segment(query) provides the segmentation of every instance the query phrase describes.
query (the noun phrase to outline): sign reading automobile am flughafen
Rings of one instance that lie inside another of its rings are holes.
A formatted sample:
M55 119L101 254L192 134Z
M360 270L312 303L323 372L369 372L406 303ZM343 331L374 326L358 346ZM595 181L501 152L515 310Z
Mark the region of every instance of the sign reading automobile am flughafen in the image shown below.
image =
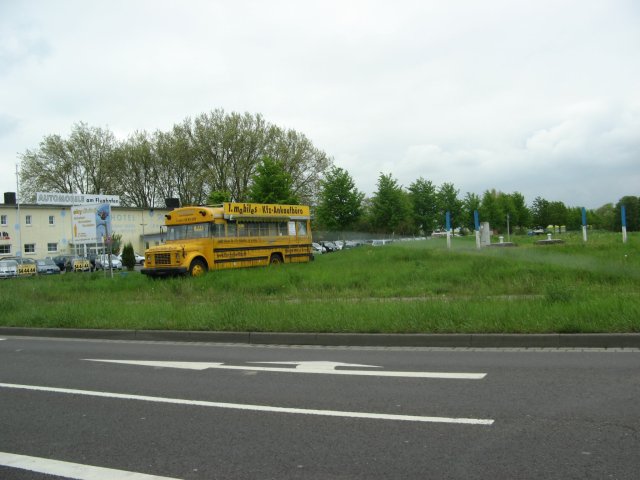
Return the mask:
M36 204L45 205L70 205L68 206L87 204L108 204L112 206L120 206L120 197L116 195L88 194L51 192L36 192Z

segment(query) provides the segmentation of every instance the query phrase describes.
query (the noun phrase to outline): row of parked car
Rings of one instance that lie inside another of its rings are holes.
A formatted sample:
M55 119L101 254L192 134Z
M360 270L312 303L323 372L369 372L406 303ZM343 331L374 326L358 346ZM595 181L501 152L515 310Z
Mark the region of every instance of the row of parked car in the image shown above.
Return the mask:
M329 253L346 249L354 248L359 246L364 245L370 244L370 242L362 241L347 241L338 240L334 241L330 241L312 242L312 249L314 254L320 254Z
M41 259L37 260L29 258L13 257L5 257L0 259L0 278L9 278L21 276L46 275L59 274L62 272L89 272L97 270L109 269L109 255L104 254L100 255L93 254L88 257L84 257L73 255L61 255L50 258ZM111 255L111 268L115 270L122 270L123 266L121 256ZM144 262L144 257L135 253L136 264L142 265Z

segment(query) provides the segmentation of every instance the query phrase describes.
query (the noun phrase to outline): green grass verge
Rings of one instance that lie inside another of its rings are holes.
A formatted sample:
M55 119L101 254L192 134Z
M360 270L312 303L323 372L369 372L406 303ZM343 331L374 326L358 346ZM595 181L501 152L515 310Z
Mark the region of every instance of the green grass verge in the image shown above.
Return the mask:
M477 251L474 238L454 238L452 250L447 250L443 239L361 248L320 256L313 263L275 267L211 272L206 277L151 280L134 272L107 278L101 273L25 278L0 282L0 308L3 326L40 327L246 331L409 333L463 333L640 332L640 244L634 235L626 245L614 234L590 234L589 243L583 244L581 236L565 235L563 245L537 246L532 238L517 237L518 248L487 248Z

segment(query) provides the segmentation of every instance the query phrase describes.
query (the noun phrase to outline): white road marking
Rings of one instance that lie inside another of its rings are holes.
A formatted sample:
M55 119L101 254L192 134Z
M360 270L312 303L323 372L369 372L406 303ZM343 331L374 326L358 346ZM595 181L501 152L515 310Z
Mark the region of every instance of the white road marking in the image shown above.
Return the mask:
M83 359L88 361L110 363L157 367L199 370L214 369L261 371L274 372L344 375L391 377L424 378L477 380L485 378L486 373L427 372L409 371L385 371L357 370L336 370L335 366L354 366L374 368L381 368L375 366L329 362L251 362L265 364L272 363L297 365L297 368L279 367L242 366L227 365L217 362L185 362L163 361L120 360L100 359Z
M180 480L172 477L158 476L105 468L35 457L0 452L0 465L25 470L72 479L83 480Z
M28 385L0 383L0 388L4 388L67 394L142 401L161 403L208 407L251 411L295 414L367 419L418 422L443 423L477 425L492 425L495 421L491 419L457 418L422 416L341 411L281 407L257 405L216 402L159 397L71 389Z

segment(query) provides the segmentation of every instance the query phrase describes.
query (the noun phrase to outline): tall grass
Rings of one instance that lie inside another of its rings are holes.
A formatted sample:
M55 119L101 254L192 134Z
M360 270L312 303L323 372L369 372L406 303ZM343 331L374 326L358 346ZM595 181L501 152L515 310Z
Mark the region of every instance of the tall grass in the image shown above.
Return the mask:
M227 331L365 332L509 332L640 332L640 243L633 235L626 245L612 234L591 235L586 245L579 236L564 236L564 245L536 246L531 238L517 237L518 248L485 248L477 251L474 238L454 238L452 250L447 250L444 239L399 243L381 247L365 247L319 256L311 263L275 267L212 272L201 278L179 278L154 281L133 272L107 279L100 273L17 279L0 283L1 325L10 326L89 328L216 330Z

